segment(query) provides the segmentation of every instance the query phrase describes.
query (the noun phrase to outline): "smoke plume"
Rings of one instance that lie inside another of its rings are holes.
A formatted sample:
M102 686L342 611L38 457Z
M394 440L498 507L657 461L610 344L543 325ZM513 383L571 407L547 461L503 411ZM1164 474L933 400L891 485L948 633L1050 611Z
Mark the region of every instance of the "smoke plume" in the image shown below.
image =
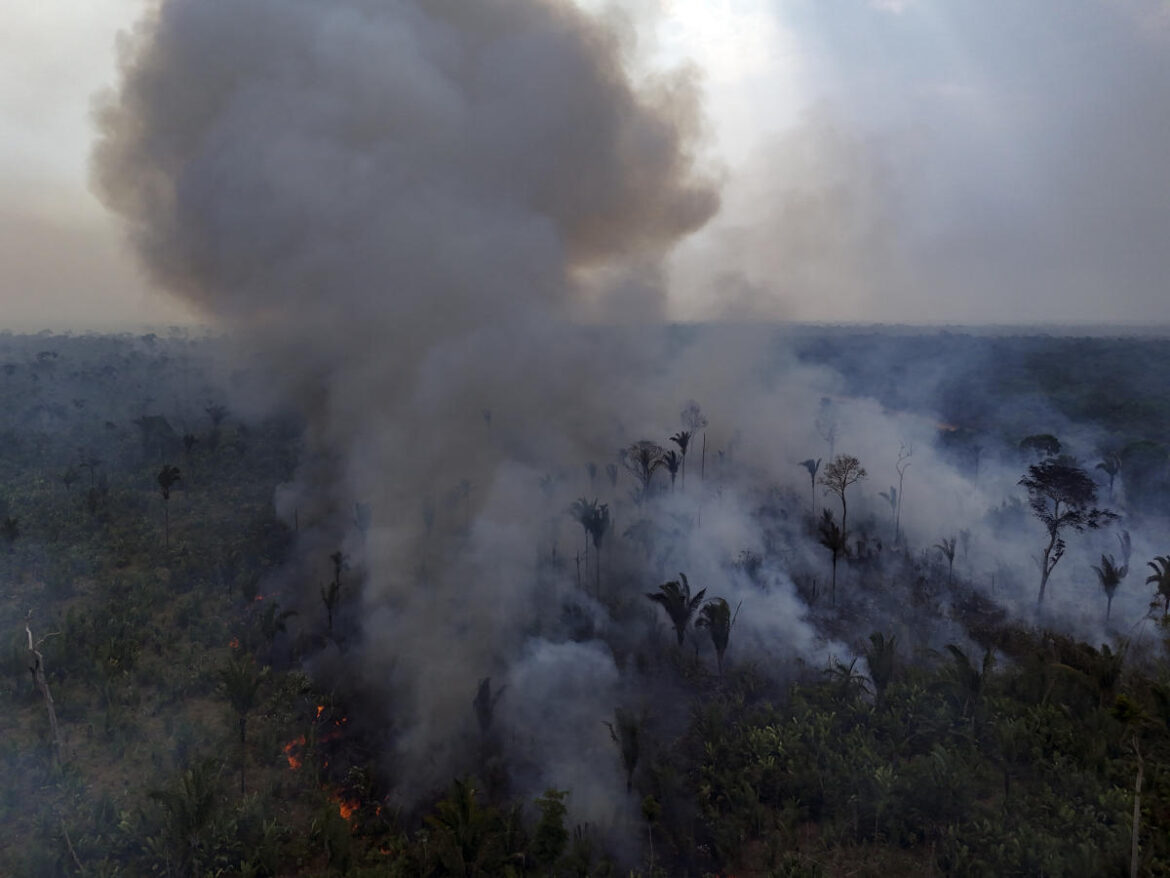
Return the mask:
M407 803L480 766L476 754L502 753L521 792L568 787L576 814L604 825L624 821L624 767L603 723L622 713L666 730L683 725L687 700L655 665L675 638L645 594L685 570L694 586L742 607L729 654L778 669L848 652L814 623L793 571L825 567L823 549L803 531L802 503L822 501L799 462L835 449L863 459L875 491L896 483L907 501L901 531L927 543L978 525L1014 486L1020 471L986 464L975 486L931 448L938 431L931 417L886 412L870 400L846 400L839 376L800 364L765 331L750 327L663 328L661 259L719 209L715 176L705 165L699 85L685 72L633 79L631 28L590 16L566 0L229 0L162 0L124 40L120 89L102 103L93 173L95 189L122 219L135 251L154 281L214 319L263 364L274 406L294 405L306 418L307 443L296 482L278 491L277 510L301 526L297 578L305 617L321 614L317 590L332 573L324 560L339 547L351 562L337 624L312 661L318 673L340 675L369 692L396 792ZM833 184L828 197L788 198L776 224L789 265L761 259L736 267L744 286L775 268L805 286L841 294L872 266L888 266L887 243L846 227L825 256L795 229L873 200ZM636 496L618 451L648 437L666 445L689 398L703 404L678 486L661 471L652 496ZM598 498L613 516L599 553L567 512L576 498ZM897 626L904 606L870 593L865 624ZM851 506L851 520L886 526L887 511L868 494ZM900 447L917 449L904 487L894 466ZM826 131L815 141L852 156L849 144ZM736 234L737 247L755 248L752 235ZM849 179L874 177L863 161Z

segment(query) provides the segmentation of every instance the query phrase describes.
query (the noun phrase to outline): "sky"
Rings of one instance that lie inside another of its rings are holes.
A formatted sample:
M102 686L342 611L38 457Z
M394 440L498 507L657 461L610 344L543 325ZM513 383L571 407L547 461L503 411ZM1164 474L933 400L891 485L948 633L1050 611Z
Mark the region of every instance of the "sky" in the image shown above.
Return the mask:
M1159 0L620 0L580 0L594 7L616 7L639 37L642 72L689 63L701 76L709 134L707 160L723 178L723 208L708 226L679 246L668 267L672 316L679 318L965 324L1170 324L1170 172L1170 6ZM88 189L94 96L115 83L116 34L130 26L143 8L142 0L42 0L8 9L0 33L0 328L104 328L186 322L196 318L145 281L121 239L120 229Z

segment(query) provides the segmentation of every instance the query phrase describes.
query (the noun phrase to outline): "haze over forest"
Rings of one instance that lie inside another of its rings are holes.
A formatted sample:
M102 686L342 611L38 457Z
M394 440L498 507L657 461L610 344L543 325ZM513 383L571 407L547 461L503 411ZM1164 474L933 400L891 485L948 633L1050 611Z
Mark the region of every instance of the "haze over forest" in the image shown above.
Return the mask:
M6 812L38 840L26 850L0 843L0 865L38 875L109 874L511 875L912 874L1110 874L1170 864L1170 779L1155 767L1169 751L1170 465L1167 365L1170 104L1166 16L1139 2L855 2L575 4L566 0L160 0L120 37L116 75L93 104L85 176L106 220L65 184L52 204L9 178L2 327L123 327L149 314L175 325L157 332L0 334L0 569L10 590L1 621L16 633L4 656ZM60 184L69 159L12 150Z

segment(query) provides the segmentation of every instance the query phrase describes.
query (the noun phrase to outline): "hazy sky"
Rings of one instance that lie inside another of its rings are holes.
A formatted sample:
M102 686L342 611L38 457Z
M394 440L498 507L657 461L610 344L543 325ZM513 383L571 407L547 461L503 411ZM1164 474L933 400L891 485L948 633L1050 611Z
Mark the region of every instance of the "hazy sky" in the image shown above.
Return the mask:
M677 254L673 293L677 315L905 322L1057 322L1170 323L1170 7L1159 0L623 0L615 4L637 25L654 64L690 59L703 71L714 153L726 176L723 213ZM94 94L114 82L114 37L138 16L141 0L41 0L7 9L0 33L0 326L26 328L174 322L183 314L162 295L149 291L122 246L116 225L88 192L89 110Z

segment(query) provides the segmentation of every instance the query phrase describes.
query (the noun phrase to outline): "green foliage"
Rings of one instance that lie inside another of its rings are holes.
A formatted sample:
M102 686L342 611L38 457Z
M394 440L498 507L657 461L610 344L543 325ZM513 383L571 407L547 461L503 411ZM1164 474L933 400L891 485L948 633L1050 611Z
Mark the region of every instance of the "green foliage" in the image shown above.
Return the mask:
M568 847L569 833L564 824L567 811L565 804L568 792L550 788L535 802L540 812L540 817L535 827L529 849L529 858L535 869L550 873Z

